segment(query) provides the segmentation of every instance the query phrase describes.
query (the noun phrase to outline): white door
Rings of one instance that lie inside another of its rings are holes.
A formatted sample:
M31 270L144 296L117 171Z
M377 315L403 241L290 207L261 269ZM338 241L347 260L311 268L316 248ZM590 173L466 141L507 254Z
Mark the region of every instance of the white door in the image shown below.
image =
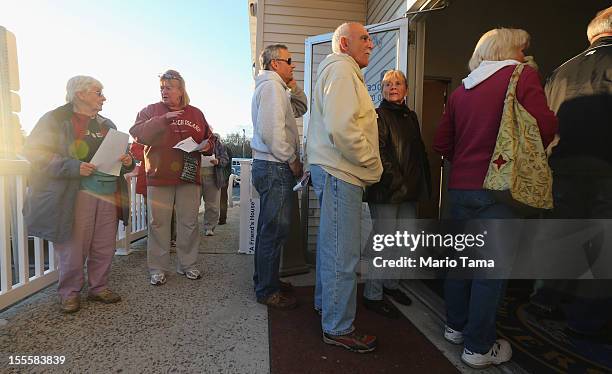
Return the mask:
M409 48L408 37L409 33L408 20L404 18L399 20L366 26L372 39L374 47L369 59L369 66L363 70L366 85L376 108L382 100L382 92L381 81L384 74L387 70L396 69L407 73L409 57L412 62L415 56L409 56ZM304 137L306 137L312 103L312 93L317 81L317 69L320 63L327 55L332 53L331 44L332 32L307 38L305 44L304 85L304 90L309 100L309 110L304 116ZM309 262L313 261L316 245L316 239L319 221L319 215L318 200L313 190L309 188L310 192L302 195L302 219L306 229L307 254ZM415 82L411 74L407 74L409 78L409 94L413 91ZM369 229L362 228L361 232L369 232ZM409 105L414 102L409 96ZM363 214L367 221L369 214ZM362 238L362 243L368 238Z

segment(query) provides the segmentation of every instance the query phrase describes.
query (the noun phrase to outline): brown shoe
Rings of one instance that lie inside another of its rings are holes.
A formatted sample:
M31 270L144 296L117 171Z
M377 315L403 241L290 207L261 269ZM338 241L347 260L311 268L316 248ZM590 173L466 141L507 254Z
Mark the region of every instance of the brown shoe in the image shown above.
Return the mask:
M293 285L289 282L286 282L279 280L279 288L281 292L292 292L294 289Z
M78 296L73 296L63 300L60 300L60 310L65 313L72 313L77 312L80 308L80 297Z
M114 292L107 288L102 291L96 294L93 294L89 293L88 296L88 300L101 302L107 304L116 303L120 301L121 301L121 296L120 296Z
M293 309L297 306L297 302L295 298L291 296L282 294L281 292L277 292L264 299L258 299L257 302L279 310L288 310Z
M339 346L344 348L353 352L362 353L367 353L375 350L377 345L377 340L376 336L370 335L359 335L354 332L348 334L336 336L325 333L323 333L323 341L327 344Z

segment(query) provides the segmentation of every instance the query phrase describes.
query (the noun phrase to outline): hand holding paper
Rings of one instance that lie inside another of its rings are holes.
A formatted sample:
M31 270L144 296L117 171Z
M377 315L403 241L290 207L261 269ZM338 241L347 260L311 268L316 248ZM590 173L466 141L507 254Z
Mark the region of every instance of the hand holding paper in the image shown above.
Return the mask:
M89 162L95 166L97 171L108 174L118 176L120 175L122 161L121 158L126 152L129 141L129 134L112 129L109 130L97 151Z
M191 136L190 137L182 140L177 143L173 148L182 150L183 151L188 153L201 150L205 148L208 143L208 139L205 140L201 143L197 144Z

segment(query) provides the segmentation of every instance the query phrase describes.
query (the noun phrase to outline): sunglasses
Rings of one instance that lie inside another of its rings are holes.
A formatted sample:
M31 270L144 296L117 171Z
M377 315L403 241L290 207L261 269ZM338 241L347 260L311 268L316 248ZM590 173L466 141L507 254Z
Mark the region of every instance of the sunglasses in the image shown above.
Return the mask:
M292 58L284 59L277 58L273 60L279 61L283 61L287 63L289 65L293 64L292 63Z

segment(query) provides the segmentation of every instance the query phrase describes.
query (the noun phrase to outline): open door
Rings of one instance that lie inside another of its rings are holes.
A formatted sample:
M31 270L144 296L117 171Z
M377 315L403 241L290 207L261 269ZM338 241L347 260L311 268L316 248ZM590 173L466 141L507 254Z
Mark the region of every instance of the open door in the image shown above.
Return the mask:
M404 18L391 22L366 26L374 43L374 48L370 57L368 67L363 69L368 91L376 108L382 100L382 93L381 80L386 70L395 69L408 73L409 50L408 35L409 37L408 20ZM304 116L304 137L306 137L312 103L312 93L317 81L317 69L320 63L327 55L332 53L331 42L333 33L329 33L306 38L305 45L304 90L309 100L309 110ZM302 221L305 226L304 239L307 244L307 259L309 263L315 263L316 241L320 214L317 197L310 187L307 193L302 193L301 206ZM414 92L415 79L411 79L411 74L407 74L409 78L409 95ZM409 96L409 103L415 102Z

